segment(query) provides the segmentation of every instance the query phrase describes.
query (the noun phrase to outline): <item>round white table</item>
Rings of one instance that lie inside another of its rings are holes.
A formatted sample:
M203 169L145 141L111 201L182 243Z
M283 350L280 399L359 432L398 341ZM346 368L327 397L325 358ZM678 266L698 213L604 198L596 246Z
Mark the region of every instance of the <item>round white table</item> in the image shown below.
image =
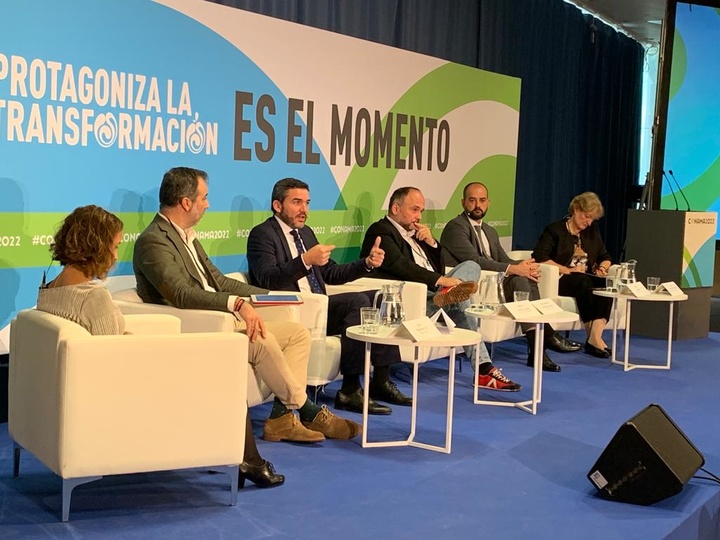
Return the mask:
M447 453L451 453L453 402L454 397L455 351L456 347L463 346L477 345L481 339L481 335L477 332L465 329L453 328L452 332L448 332L446 328L440 328L440 335L419 341L414 341L402 326L393 328L381 325L377 334L362 333L360 325L350 327L345 331L348 337L365 343L363 424L362 441L362 447L369 447L410 446ZM413 372L411 420L410 433L406 440L394 441L383 441L367 442L370 368L371 344L406 346L414 347L414 359L405 362L413 363ZM420 360L420 350L426 347L444 347L449 349L450 353L448 364L448 392L446 414L446 423L445 442L444 446L433 445L416 441L415 437L418 399L418 365L427 360Z
M670 369L671 365L672 338L673 316L675 302L687 300L688 296L684 294L681 296L672 296L667 293L662 292L658 293L655 292L644 296L636 296L630 293L616 292L611 292L600 289L592 291L595 295L613 299L611 311L614 315L611 362L615 364L619 364L624 366L624 371L641 368L646 369ZM649 302L663 302L669 304L669 313L667 355L665 364L634 364L629 362L629 345L631 314L631 306L634 301ZM624 331L625 333L624 356L624 362L616 361L617 331L617 302L621 299L627 301L627 305Z
M511 407L516 407L535 415L537 411L537 405L541 402L542 394L542 364L544 349L544 324L576 322L579 316L575 313L562 310L552 313L543 314L539 313L532 315L515 317L502 307L495 311L489 311L473 306L465 310L466 314L476 317L481 320L496 320L513 321L517 323L526 323L535 325L534 361L533 372L533 388L531 400L515 401L500 401L480 400L478 395L479 391L477 379L479 356L476 355L475 364L474 387L474 396L473 400L475 404Z

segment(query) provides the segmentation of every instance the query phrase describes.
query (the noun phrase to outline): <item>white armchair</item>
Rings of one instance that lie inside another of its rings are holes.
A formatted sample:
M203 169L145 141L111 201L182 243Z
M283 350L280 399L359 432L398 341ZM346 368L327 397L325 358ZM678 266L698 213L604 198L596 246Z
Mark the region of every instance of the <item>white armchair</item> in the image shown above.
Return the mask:
M19 476L21 447L30 452L62 479L62 521L68 521L71 496L74 487L107 475L202 467L229 473L231 478L231 504L236 505L239 467L244 454L247 376L247 337L237 334L180 334L180 320L163 315L127 316L127 327L134 335L93 336L74 322L34 309L19 312L10 329L9 434L15 444L13 477Z
M137 293L135 288L117 290L112 295L114 301L125 316L142 314L147 315L170 315L180 320L180 332L184 334L191 333L203 333L212 332L235 333L235 317L230 313L209 310L181 309L170 306L144 303ZM247 387L245 394L249 406L257 405L269 399L272 394L269 389L255 377L252 367L248 364L246 368L247 374ZM290 320L295 320L297 316L296 310L283 306L269 306L265 309L279 317L284 317ZM244 355L247 359L247 345Z
M558 305L563 308L563 310L579 314L575 298L566 296L560 296L558 291L560 278L559 269L555 266L550 264L540 263L541 275L540 281L538 287L541 298L553 298ZM618 328L624 328L625 315L626 311L626 301L621 299L617 302L616 313L611 313L608 323L608 329L612 326L614 317L619 317L618 322ZM557 330L565 331L576 330L580 330L584 328L582 322L579 318L578 321L573 323L563 323L559 324ZM532 251L525 251L519 250L508 252L508 255L515 260L523 260L531 257ZM615 264L610 266L608 271L608 275L615 276L621 265Z
M312 341L311 346L310 360L308 365L307 384L316 390L338 378L340 369L340 341L337 336L326 336L326 325L328 313L328 299L326 295L310 293L302 293L303 303L292 306L293 312L292 318L284 316L289 320L303 324L310 332ZM243 272L228 273L227 276L245 283L249 283L248 273ZM283 317L282 313L266 311L269 307L262 307L262 313L265 318L270 314L273 320L279 320Z
M411 320L424 317L426 313L427 292L427 288L425 284L412 282L405 282L401 296L406 320ZM355 292L380 289L383 284L394 283L398 282L393 280L367 278L361 278L342 285L327 286L327 291L329 295L347 292ZM447 350L428 349L423 351L426 359L437 358L447 356ZM405 360L412 360L415 350L411 347L400 347L401 357Z
M308 368L308 384L317 390L341 377L340 370L340 360L341 344L339 335L327 335L328 296L314 293L302 293L303 304L296 306L299 310L299 321L308 328L312 336L311 358ZM425 316L426 285L418 283L406 283L403 289L402 298L407 320ZM362 278L340 285L325 285L328 295L379 289L382 284L393 282L389 280L367 278ZM248 279L247 274L238 272L227 275L247 283ZM412 348L400 348L403 358L411 358L413 353Z
M538 287L541 298L552 298L563 310L574 313L579 313L575 297L560 296L558 291L560 275L557 267L550 264L540 263L541 276ZM481 326L483 341L491 344L522 336L519 325L509 321L483 320ZM613 317L620 317L617 327L624 327L625 307L625 301L620 300L615 313L611 313L611 317L608 323L609 328L613 323ZM572 323L560 323L554 327L556 331L563 331L580 330L584 328L581 319ZM507 253L512 260L525 260L531 258L532 251L527 250L515 250ZM614 275L620 265L614 265L610 267L609 274ZM481 279L486 276L489 272L483 271ZM479 296L472 301L479 303Z

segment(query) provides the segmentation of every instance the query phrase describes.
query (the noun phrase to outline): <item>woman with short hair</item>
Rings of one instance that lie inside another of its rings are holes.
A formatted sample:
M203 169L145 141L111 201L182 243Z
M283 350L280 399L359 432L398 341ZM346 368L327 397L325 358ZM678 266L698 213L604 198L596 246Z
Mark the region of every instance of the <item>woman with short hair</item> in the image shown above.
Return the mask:
M532 255L536 262L551 264L558 267L560 274L558 293L563 296L570 296L576 299L581 318L586 329L587 337L584 348L585 352L598 358L607 358L611 356L611 351L603 340L602 333L608 321L612 304L612 299L593 295L593 287L604 287L604 281L611 263L611 257L604 244L596 221L604 215L604 209L597 195L591 192L584 192L573 198L568 209L568 214L562 220L549 224L540 236Z

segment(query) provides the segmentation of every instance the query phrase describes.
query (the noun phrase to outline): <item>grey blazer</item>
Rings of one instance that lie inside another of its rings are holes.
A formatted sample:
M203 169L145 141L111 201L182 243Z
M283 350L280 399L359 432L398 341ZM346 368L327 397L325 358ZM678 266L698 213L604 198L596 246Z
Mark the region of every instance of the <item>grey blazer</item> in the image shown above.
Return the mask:
M486 236L489 244L491 258L486 258L481 255L479 239L466 215L462 213L448 222L441 235L441 243L445 252L448 263L456 265L464 261L470 260L479 264L481 269L500 272L504 272L509 264L515 264L519 261L511 260L501 245L497 231L483 221L482 229Z
M133 267L137 283L137 292L144 302L169 305L180 308L227 311L227 302L230 295L246 296L264 293L268 290L255 287L227 277L212 263L199 241L195 240L194 245L209 283L217 292L206 291L203 287L201 277L177 230L167 221L157 214L150 224L136 240L133 255Z

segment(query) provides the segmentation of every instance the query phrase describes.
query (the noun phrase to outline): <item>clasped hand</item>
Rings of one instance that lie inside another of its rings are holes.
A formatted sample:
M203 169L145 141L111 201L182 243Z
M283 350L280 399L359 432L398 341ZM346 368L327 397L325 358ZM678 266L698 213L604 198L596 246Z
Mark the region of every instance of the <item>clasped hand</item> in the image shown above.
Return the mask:
M535 263L535 260L531 258L532 259L525 260L513 266L513 274L521 276L535 282L538 282L541 274L539 264Z

